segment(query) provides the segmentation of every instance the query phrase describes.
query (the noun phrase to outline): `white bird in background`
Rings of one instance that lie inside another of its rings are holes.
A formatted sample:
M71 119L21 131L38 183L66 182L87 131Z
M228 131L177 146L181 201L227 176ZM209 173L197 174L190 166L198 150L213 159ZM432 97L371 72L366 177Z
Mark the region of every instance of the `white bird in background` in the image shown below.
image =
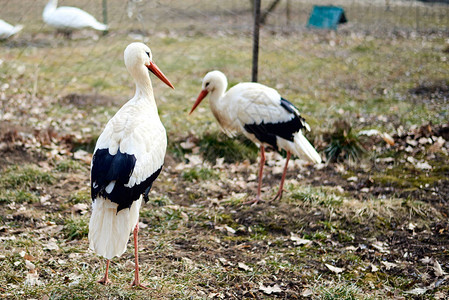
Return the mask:
M18 25L14 26L0 19L0 40L2 39L6 39L22 30L23 29L23 25Z
M65 6L57 7L58 3L58 0L50 0L45 7L42 15L45 23L63 32L68 33L76 29L80 29L89 27L100 31L104 31L108 29L107 25L99 22L90 14L78 8L74 7Z
M134 97L123 106L107 124L97 141L91 167L91 181L92 213L89 225L89 247L97 254L107 259L105 276L99 282L105 284L110 283L108 276L109 264L111 259L124 253L126 249L130 234L133 230L135 253L135 276L132 286L142 286L139 281L138 250L138 228L139 210L143 200L148 201L148 194L153 182L158 176L163 166L167 143L166 131L159 117L148 69L152 72L167 85L174 88L170 82L153 62L150 48L141 43L132 43L124 50L124 59L126 67L136 83L136 91Z
M300 115L298 110L292 103L281 97L277 91L262 84L251 82L240 83L226 91L228 83L225 75L219 71L212 71L206 74L202 82L202 90L192 108L190 114L210 92L210 108L222 129L228 136L232 136L237 132L241 132L252 141L260 146L261 155L257 195L256 199L247 203L257 203L260 199L263 170L265 159L265 147L269 146L278 151L282 149L287 150L287 158L283 172L279 190L274 199L281 198L288 164L291 154L304 158L314 163L321 163L321 157L302 133L302 129L310 130L309 126Z

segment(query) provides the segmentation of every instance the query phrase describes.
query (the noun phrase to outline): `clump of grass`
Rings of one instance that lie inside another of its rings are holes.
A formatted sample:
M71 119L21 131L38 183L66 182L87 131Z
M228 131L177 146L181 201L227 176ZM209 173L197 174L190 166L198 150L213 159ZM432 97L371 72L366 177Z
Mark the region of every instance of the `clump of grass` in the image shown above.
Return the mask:
M347 122L343 120L339 120L334 123L335 128L334 132L329 134L327 138L325 137L328 141L328 146L324 149L327 159L330 161L346 160L348 159L354 161L359 160L365 151L357 134L353 130L352 126Z
M320 298L326 300L332 300L336 299L341 300L353 300L360 299L359 295L359 291L358 287L353 284L348 285L344 285L338 284L336 285L331 285L322 288L322 293Z
M13 202L20 203L34 203L39 201L39 199L36 194L27 191L19 190L8 190L10 189L0 192L0 204L4 203L8 204Z
M46 172L40 170L35 167L31 166L17 167L19 166L13 166L6 169L6 170L0 179L0 188L15 189L22 189L29 188L38 184L52 184L55 178L50 174Z
M63 160L57 163L56 168L56 170L60 172L64 172L75 171L81 169L80 162L73 159L65 159L67 160Z
M88 190L80 190L70 195L70 200L69 198L70 203L74 204L83 203L90 203L90 191Z
M67 220L64 226L63 230L65 238L69 240L81 239L88 236L89 229L88 228L88 224L87 217L83 216L79 217L75 217L68 219Z
M219 175L218 171L208 168L192 168L182 172L182 176L183 180L189 181L192 182L196 180L203 180L218 179Z
M240 135L236 138L229 138L223 134L211 133L207 133L200 139L199 143L200 151L204 159L212 163L215 163L217 158L224 158L224 161L228 163L234 163L248 159L252 162L256 161L258 153L258 150L256 145L245 138L244 136Z
M39 184L51 184L54 182L54 178L51 174L42 171L32 166L26 166L22 167L12 166L7 168L0 178L0 203L10 203L14 202L19 203L24 203L26 202L31 203L39 201L38 194L30 191L30 190L34 188Z
M340 207L343 203L344 198L340 196L333 193L330 193L325 190L312 188L302 188L292 189L291 199L300 201L305 204L308 204L313 206L322 207L320 206L329 207Z

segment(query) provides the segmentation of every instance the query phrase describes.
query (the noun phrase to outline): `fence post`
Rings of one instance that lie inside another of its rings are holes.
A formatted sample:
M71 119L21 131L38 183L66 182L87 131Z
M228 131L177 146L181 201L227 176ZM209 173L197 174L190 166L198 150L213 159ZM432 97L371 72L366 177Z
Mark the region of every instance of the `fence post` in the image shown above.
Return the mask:
M252 71L252 80L253 82L257 82L258 72L258 63L259 41L260 19L260 4L261 0L254 0L254 21L253 42L253 50Z
M103 19L103 23L107 25L108 24L107 9L107 0L103 0L102 3L102 9ZM106 35L108 32L108 30L104 30L106 31L103 31L103 35Z

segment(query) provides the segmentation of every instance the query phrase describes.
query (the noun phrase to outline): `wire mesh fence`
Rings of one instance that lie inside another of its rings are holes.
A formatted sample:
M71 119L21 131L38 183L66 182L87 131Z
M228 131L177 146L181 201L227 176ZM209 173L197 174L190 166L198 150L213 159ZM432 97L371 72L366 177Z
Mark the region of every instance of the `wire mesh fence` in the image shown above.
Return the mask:
M179 1L173 0L160 1L146 0L95 0L59 0L59 5L79 7L95 16L100 21L104 20L103 10L106 3L107 18L110 26L109 37L119 39L133 39L147 41L154 37L165 38L168 44L171 37L179 40L200 37L230 37L224 43L197 49L199 55L221 49L225 55L232 55L236 43L248 49L248 55L231 58L246 68L240 80L250 80L253 23L251 1L234 0L220 1L198 0ZM97 68L105 59L114 59L114 64L122 65L121 57L124 46L112 43L110 49L98 48L99 43L110 43L107 39L103 39L101 33L97 33L92 30L86 30L74 35L69 46L61 42L62 38L54 33L54 29L42 22L42 12L47 0L0 0L0 18L13 24L22 23L25 27L17 37L3 43L3 47L25 47L23 52L35 48L49 48L35 60L37 68L48 66L54 59L52 48L59 47L67 47L67 51L58 60L58 68L64 69L65 78L54 79L64 83L59 92L63 94L70 92L70 83L77 78L89 77L95 72L97 77L106 78L111 71L111 67L105 67L102 71ZM446 38L449 34L449 5L443 2L392 0L363 1L359 0L338 0L331 3L344 9L348 22L340 27L334 34L370 34L386 37L396 35L407 37L415 35L436 35ZM267 69L276 74L283 73L272 60L264 60L263 56L278 55L277 50L285 45L274 41L281 36L287 39L300 37L303 33L311 31L306 27L313 5L326 5L329 1L319 0L310 1L302 0L281 0L269 14L261 30L260 48L262 68L262 80L268 80ZM183 58L193 44L187 42L174 50L173 57ZM261 6L264 13L274 0L263 0ZM302 58L300 52L291 50L292 59ZM75 52L84 58L73 62L72 57ZM65 60L71 64L59 64Z

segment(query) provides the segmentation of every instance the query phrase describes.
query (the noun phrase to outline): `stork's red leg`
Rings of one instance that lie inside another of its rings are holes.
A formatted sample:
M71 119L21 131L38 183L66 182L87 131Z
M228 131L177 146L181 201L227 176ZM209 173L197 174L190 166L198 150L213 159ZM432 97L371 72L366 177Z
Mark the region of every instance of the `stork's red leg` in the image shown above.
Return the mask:
M108 273L109 269L110 260L107 260L106 265L106 270L105 274L103 278L97 281L97 282L102 284L107 285L111 284L111 282L108 277Z
M273 200L279 199L280 201L282 197L284 183L286 175L287 169L287 168L291 154L288 150L287 152L287 156L286 161L283 172L281 180L280 187L278 192Z
M260 161L259 178L258 179L258 186L256 199L249 201L248 201L243 204L254 204L258 203L261 199L260 198L262 182L264 165L266 160L265 155L264 147L262 144L260 147L260 152L261 156Z
M149 289L148 288L140 283L139 274L138 254L138 227L139 223L138 221L133 231L135 256L135 276L134 280L131 285L132 286L134 286L145 289Z

